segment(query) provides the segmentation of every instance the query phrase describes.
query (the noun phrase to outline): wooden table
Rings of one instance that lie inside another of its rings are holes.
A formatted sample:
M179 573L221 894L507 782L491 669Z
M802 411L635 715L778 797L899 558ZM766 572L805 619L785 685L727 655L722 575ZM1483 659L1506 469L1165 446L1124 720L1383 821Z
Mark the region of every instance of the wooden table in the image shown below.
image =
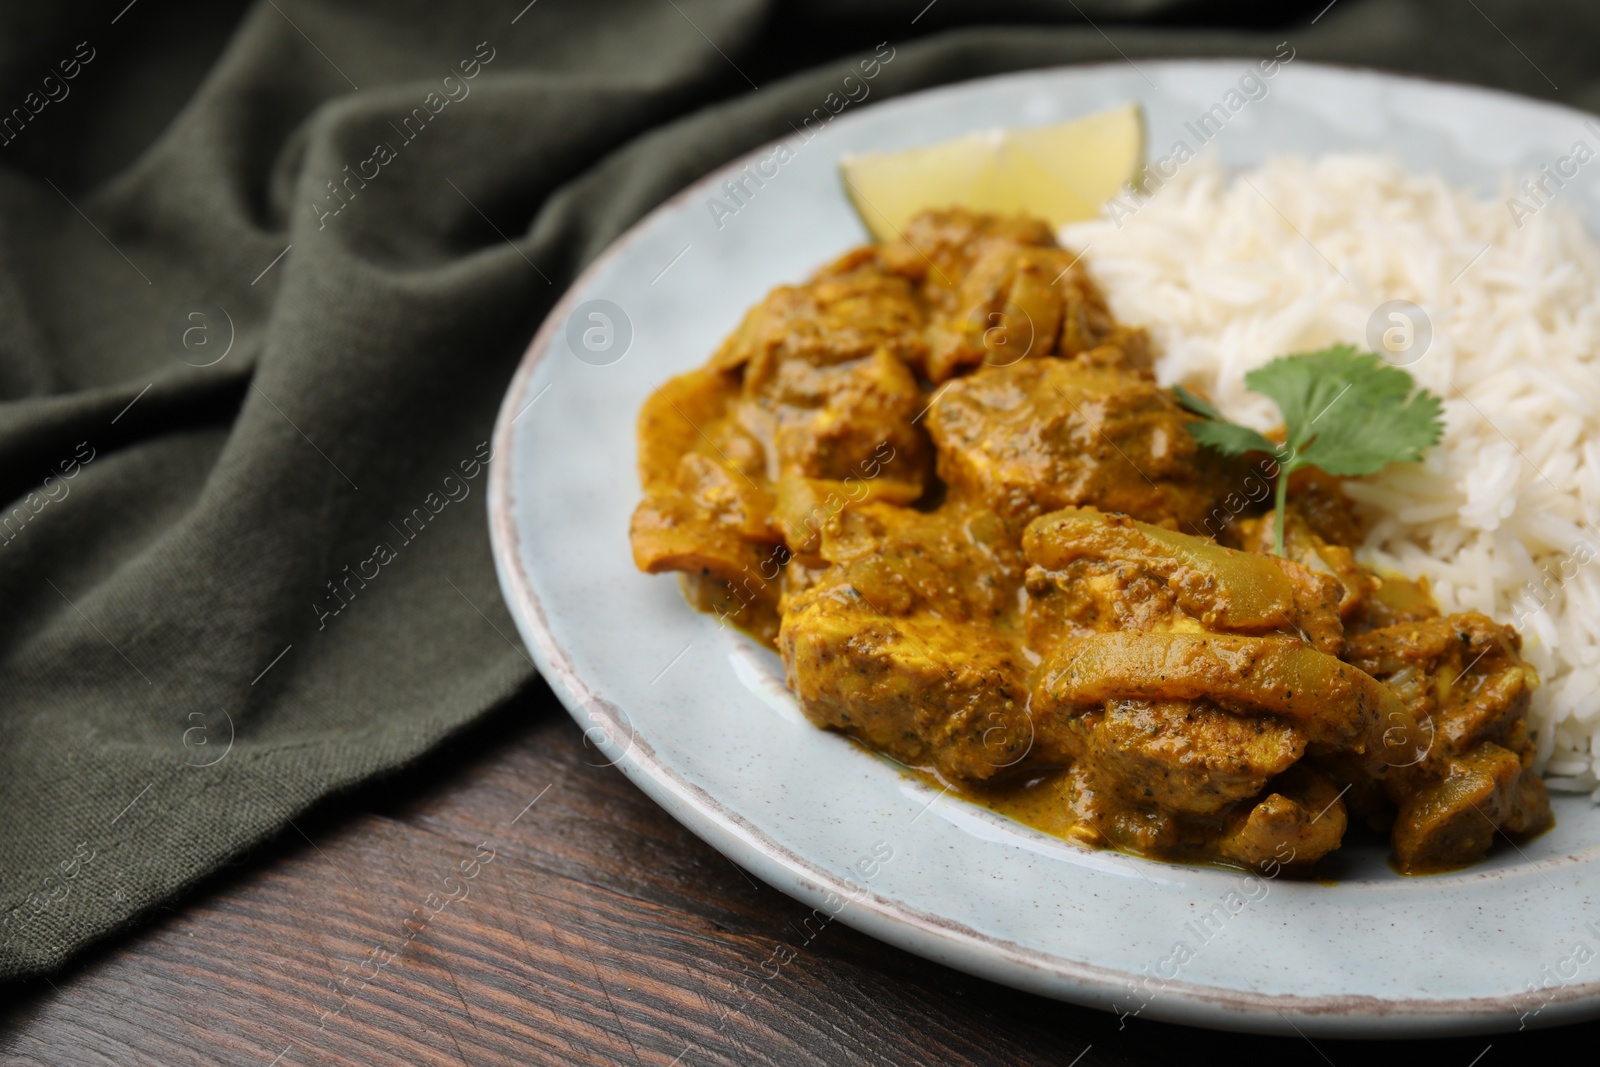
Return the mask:
M1456 1067L1494 1067L1600 1037L1600 1026L1392 1046L1227 1035L1116 1017L1026 995L923 961L842 926L801 929L809 909L756 881L681 827L590 750L541 682L521 698L403 777L330 804L282 840L64 974L6 993L0 1012L0 1063L45 1065L271 1065L612 1063L668 1064L1205 1064L1226 1051L1256 1064L1364 1064L1385 1051ZM778 945L795 955L782 967L770 962Z

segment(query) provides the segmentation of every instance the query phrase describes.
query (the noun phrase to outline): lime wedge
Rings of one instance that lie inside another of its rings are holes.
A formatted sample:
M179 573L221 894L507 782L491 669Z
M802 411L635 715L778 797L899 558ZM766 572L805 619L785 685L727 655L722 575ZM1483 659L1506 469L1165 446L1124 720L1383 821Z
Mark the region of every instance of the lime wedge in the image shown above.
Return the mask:
M847 193L869 231L879 240L893 240L914 215L925 209L953 207L1000 213L1024 212L1044 218L1054 226L1095 217L1102 205L1127 183L1136 181L1144 165L1145 134L1142 107L1134 103L1048 126L979 131L945 141L893 152L854 154L841 159L840 168Z

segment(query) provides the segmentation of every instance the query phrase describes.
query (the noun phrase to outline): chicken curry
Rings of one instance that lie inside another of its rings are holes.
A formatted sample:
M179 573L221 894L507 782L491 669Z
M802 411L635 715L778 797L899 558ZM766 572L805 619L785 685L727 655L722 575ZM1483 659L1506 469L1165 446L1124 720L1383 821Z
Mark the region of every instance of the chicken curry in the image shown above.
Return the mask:
M1278 554L1274 516L1247 487L1280 474L1270 457L1228 457L1199 446L1187 428L1193 417L1154 379L1148 335L1117 323L1084 268L1041 221L949 210L921 214L898 240L851 250L803 285L778 287L756 306L704 367L667 381L647 399L638 422L643 497L630 526L635 562L648 573L677 571L689 601L777 649L805 715L999 810L1079 842L1156 858L1306 868L1339 846L1352 820L1389 835L1397 868L1410 874L1450 869L1481 859L1497 835L1533 835L1553 823L1525 720L1537 674L1521 659L1518 633L1477 612L1443 616L1424 584L1365 568L1352 554L1362 535L1336 479L1312 469L1296 471Z

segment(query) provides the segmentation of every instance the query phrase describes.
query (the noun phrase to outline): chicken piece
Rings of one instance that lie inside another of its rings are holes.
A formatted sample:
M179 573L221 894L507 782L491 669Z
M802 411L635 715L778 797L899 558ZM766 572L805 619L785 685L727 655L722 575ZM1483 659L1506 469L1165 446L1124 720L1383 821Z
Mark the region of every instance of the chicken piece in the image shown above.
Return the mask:
M1148 856L1220 858L1240 863L1272 877L1279 867L1307 868L1340 845L1348 820L1339 792L1326 777L1298 762L1305 740L1294 728L1265 718L1236 715L1204 702L1170 705L1170 713L1151 715L1160 705L1130 701L1108 703L1104 722L1111 722L1116 708L1124 709L1122 730L1096 732L1105 749L1087 749L1062 779L1061 800L1079 820L1072 836L1090 845L1109 845ZM1048 747L1051 737L1041 728L1035 747ZM1149 795L1135 795L1129 790L1142 787ZM1188 782L1172 772L1194 775Z
M909 368L882 349L862 359L820 367L800 359L784 359L773 375L760 383L747 373L738 413L742 425L767 446L770 461L767 473L774 483L788 475L827 480L879 478L898 484L897 499L913 500L921 494L933 461L926 432L914 422L927 403Z
M1269 793L1259 802L1234 808L1216 845L1220 855L1264 872L1272 865L1306 867L1340 846L1347 824L1347 816L1339 789L1326 777L1301 763L1273 782Z
M1161 575L1147 568L1091 559L1079 559L1053 570L1034 564L1025 571L1024 586L1027 597L1024 607L1025 637L1028 647L1040 656L1050 656L1064 640L1094 632L1121 630L1141 632L1169 632L1176 629L1199 628L1177 603L1178 595Z
M1337 614L1339 583L1286 559L1233 550L1204 539L1090 509L1069 508L1035 519L1024 532L1023 550L1030 567L1027 573L1029 635L1035 651L1046 652L1060 634L1125 630L1297 635L1322 652L1337 653L1342 644L1342 627Z
M1539 684L1536 672L1520 656L1520 635L1476 611L1397 625L1354 636L1346 643L1345 660L1384 682L1403 697L1413 715L1432 734L1423 767L1440 764L1489 740L1509 748L1520 747L1530 695Z
M1223 489L1231 462L1201 449L1185 427L1192 419L1148 373L1128 365L1119 349L1101 349L1070 359L1025 360L1006 367L988 368L945 384L932 400L926 420L938 451L938 472L954 493L983 504L1019 526L1045 512L1072 506L1092 506L1104 511L1123 512L1147 522L1191 528L1212 510Z
M932 460L925 433L911 423L927 403L910 369L925 363L924 312L907 279L887 272L872 247L846 254L803 285L778 287L756 306L712 358L710 367L740 377L739 423L766 449L768 480L776 482L785 471L816 479L842 480L855 474L885 447L897 456L893 476L919 491Z
M835 565L785 599L778 643L790 684L807 716L819 726L841 730L912 765L932 765L951 777L981 781L1017 764L1033 750L1033 731L1027 708L1027 662L1009 634L1020 582L1020 557L997 520L980 512L943 512L933 516L880 503L845 509L823 532L820 554Z
M949 777L981 781L1020 763L1033 748L1033 732L1026 705L1025 667L1010 644L983 627L890 616L850 586L808 591L794 599L783 616L778 644L785 661L787 680L809 720L821 727L839 730L910 765L932 765Z
M1103 299L1078 262L1079 257L1061 248L995 246L981 254L959 285L954 309L930 322L926 376L937 384L978 365L1006 366L1028 357L1071 356L1121 339L1136 359L1148 364L1148 342L1142 331L1117 329Z
M1356 635L1348 640L1344 658L1385 683L1400 696L1421 732L1423 744L1414 758L1393 760L1393 770L1383 778L1385 791L1399 810L1391 836L1400 868L1413 873L1461 866L1481 858L1492 843L1495 828L1522 835L1540 832L1553 823L1545 786L1532 769L1534 746L1525 726L1529 700L1538 676L1520 657L1520 639L1515 631L1475 612L1402 623Z
M825 529L820 552L822 558L836 565L832 581L853 586L895 616L927 611L940 619L1011 629L1015 626L1023 560L1005 525L991 513L975 508L945 507L932 514L884 504L865 504L844 509Z
M891 445L883 444L860 470L841 479L809 478L792 472L783 474L778 481L772 521L794 553L817 565L823 563L817 554L823 529L848 506L872 502L911 504L921 495L922 487L879 475L896 454Z
M929 380L939 384L965 369L980 364L1007 365L1027 356L1071 355L1107 344L1122 346L1141 367L1150 364L1149 341L1144 331L1117 326L1105 301L1076 254L1060 249L1048 224L1033 217L980 214L957 208L923 212L909 223L901 239L879 247L884 267L913 281L930 314L928 361L918 367Z
M863 359L882 349L914 368L925 361L925 344L921 333L926 316L909 279L886 270L875 248L855 249L821 270L806 285L777 287L747 313L741 325L725 340L711 359L710 367L729 373L746 367L747 383L759 389L783 362L793 358L819 367Z
M1128 803L1187 814L1212 815L1259 793L1269 780L1284 772L1304 753L1305 736L1286 721L1266 716L1237 715L1207 701L1152 701L1137 699L1113 699L1090 711L1067 719L1059 740L1070 756L1082 762L1098 791ZM1055 751L1056 736L1038 738L1041 751Z
M925 431L916 422L927 402L911 368L924 365L923 312L907 279L886 272L870 247L845 256L802 286L780 287L752 311L711 361L713 367L741 375L737 423L764 448L766 479L775 484L788 477L840 482L881 477L896 484L887 497L908 502L920 495L931 471L933 454Z
M1482 858L1492 845L1496 831L1509 820L1524 769L1517 755L1492 743L1484 743L1465 756L1449 759L1441 769L1444 777L1427 783L1402 799L1391 836L1397 863L1403 874L1423 874L1453 869Z
M1217 817L1249 801L1271 779L1288 769L1306 751L1307 733L1287 719L1223 706L1205 699L1150 700L1139 698L1113 698L1096 705L1064 707L1043 704L1036 689L1032 697L1033 752L1039 762L1071 761L1065 800L1094 841L1147 854L1205 854L1217 833Z
M1056 248L1058 244L1048 223L1036 217L1021 215L1013 216L974 212L959 207L924 211L910 220L899 240L879 245L878 252L885 269L918 287L917 292L932 314L939 316L959 316L960 286L978 259L995 249Z
M778 586L760 575L770 567L779 538L767 521L774 502L764 474L765 450L730 417L740 389L734 377L703 368L671 379L647 399L639 415L640 475L645 495L632 517L630 536L636 566L649 573L683 572L690 601L770 643L776 637Z
M1173 812L1151 804L1129 803L1106 785L1114 786L1087 761L1078 761L1070 766L1060 781L1060 800L1073 814L1075 821L1070 837L1092 847L1112 847L1136 854L1154 857L1167 857L1198 852L1205 848L1205 833Z

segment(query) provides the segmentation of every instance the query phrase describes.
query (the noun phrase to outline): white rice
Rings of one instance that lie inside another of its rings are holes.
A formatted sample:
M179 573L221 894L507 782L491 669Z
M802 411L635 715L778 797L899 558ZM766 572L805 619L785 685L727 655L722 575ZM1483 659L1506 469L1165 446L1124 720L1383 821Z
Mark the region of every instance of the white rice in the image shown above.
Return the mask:
M1129 215L1068 226L1063 242L1081 251L1120 319L1148 326L1164 354L1157 370L1163 382L1200 385L1228 416L1266 431L1279 421L1275 405L1244 387L1244 373L1279 355L1347 341L1366 349L1368 320L1379 305L1399 298L1420 304L1434 325L1431 347L1406 369L1444 401L1447 430L1422 464L1395 465L1347 490L1375 522L1361 554L1368 563L1426 577L1445 611L1477 610L1519 625L1528 657L1544 679L1530 713L1541 767L1552 789L1600 793L1594 757L1600 753L1600 317L1600 244L1560 198L1517 226L1504 198L1479 200L1435 176L1409 173L1387 158L1345 155L1316 160L1279 159L1230 179L1212 160L1196 160Z

